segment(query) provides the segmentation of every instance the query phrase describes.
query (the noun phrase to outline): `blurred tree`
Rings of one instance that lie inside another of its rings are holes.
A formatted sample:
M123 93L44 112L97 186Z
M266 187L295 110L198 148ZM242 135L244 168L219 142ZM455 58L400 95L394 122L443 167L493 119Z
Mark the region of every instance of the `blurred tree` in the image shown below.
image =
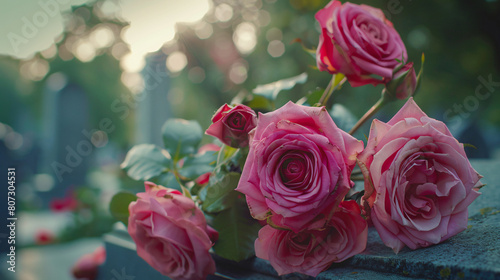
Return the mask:
M175 81L177 90L183 89L187 97L179 103L177 114L189 118L196 118L207 126L206 103L213 111L224 102L229 102L235 95L251 91L255 86L298 74L304 71L309 72L309 81L287 93L282 93L282 102L288 99L296 100L306 92L327 85L330 76L314 70L315 60L302 50L300 44L290 42L299 37L308 48L318 44L319 31L313 15L330 1L272 1L250 0L232 1L214 0L214 9L200 24L192 28L181 26L175 49L183 50L188 58L188 66L180 73ZM493 82L499 80L499 43L499 3L495 1L482 1L475 3L460 1L372 1L368 3L356 0L351 2L368 4L381 9L394 24L406 45L410 58L419 69L420 65L420 56L424 52L426 56L425 70L421 88L416 98L421 107L432 116L442 120L461 113L454 110L454 104L461 105L473 96L477 87L481 82L479 77L486 79L491 75ZM354 88L346 85L336 100L344 104L360 117L379 97L381 88L364 87ZM493 104L500 104L500 96L492 93L486 101L479 101L479 108L470 113L473 118L480 118L500 125L500 113ZM193 81L194 73L201 68L204 72L204 78L201 82ZM389 107L385 115L389 116L400 107L399 103ZM195 98L202 98L204 106L201 112L196 106ZM203 32L208 24L213 35L207 37ZM238 41L242 41L247 48L239 48ZM219 56L214 49L223 54ZM451 114L445 114L450 109Z

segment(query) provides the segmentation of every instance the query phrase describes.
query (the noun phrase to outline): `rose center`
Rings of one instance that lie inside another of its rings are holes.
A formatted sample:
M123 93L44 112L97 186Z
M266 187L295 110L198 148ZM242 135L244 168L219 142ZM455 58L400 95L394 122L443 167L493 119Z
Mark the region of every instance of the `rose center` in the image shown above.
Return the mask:
M228 122L227 122L230 128L235 129L242 130L245 128L246 120L244 116L244 115L239 112L235 112L228 116Z
M282 157L280 162L279 171L281 179L284 185L289 188L294 189L303 187L305 182L308 177L308 165L307 156L297 152L289 152Z
M364 16L361 16L356 19L356 28L359 34L361 42L358 43L362 44L367 50L371 50L378 54L379 48L385 48L387 41L387 33L384 27L384 25L371 19ZM379 46L373 49L369 46Z
M285 160L281 167L280 173L283 181L285 183L292 181L298 177L302 174L304 169L305 169L305 164L304 159L300 158L291 158Z
M435 191L435 185L438 175L431 161L428 160L417 154L415 154L413 160L409 160L410 164L408 169L405 173L405 180L411 182L405 194L405 202L407 213L415 216L432 217L434 214L434 202L436 198Z
M311 241L311 234L307 232L302 232L295 234L291 233L291 234L290 238L292 242L290 244L294 249L303 250L308 247L308 246Z

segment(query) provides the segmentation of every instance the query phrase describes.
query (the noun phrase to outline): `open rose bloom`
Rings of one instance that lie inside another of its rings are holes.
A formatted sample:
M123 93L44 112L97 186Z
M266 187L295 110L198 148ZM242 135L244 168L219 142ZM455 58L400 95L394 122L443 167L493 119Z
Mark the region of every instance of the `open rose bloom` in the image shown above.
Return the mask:
M316 17L322 30L316 55L317 65L321 71L327 71L332 74L341 73L345 75L353 87L369 84L377 85L392 79L394 70L401 64L400 60L407 61L406 49L399 35L390 21L386 19L381 10L367 5L358 5L347 2L343 4L339 1L334 0L321 10L317 12Z
M362 143L337 127L324 107L320 108L303 106L289 102L278 110L264 114L259 114L257 126L250 134L250 150L238 186L236 190L245 194L250 211L253 217L260 220L271 219L273 224L299 232L305 224L314 219L324 208L333 204L338 205L353 185L350 175L356 161L356 155L364 149Z
M383 242L397 253L406 245L412 249L437 244L466 229L468 218L467 208L479 194L476 189L480 184L480 175L473 169L468 160L463 147L451 134L444 123L428 117L417 105L411 97L401 110L387 124L377 120L373 121L367 146L359 158L359 163L365 176L365 189L364 204L371 213L371 218Z
M209 250L217 239L218 233L207 225L204 215L191 199L184 196L178 191L146 182L146 192L137 194L138 200L129 204L129 218L128 231L136 244L138 255L159 272L173 279L189 280L200 279L205 279L207 275L215 273L215 264L210 254Z
M322 271L326 269L334 262L341 262L365 250L367 239L367 224L360 214L360 209L355 201L343 201L328 221L330 207L298 233L288 230L279 230L268 225L259 230L259 237L255 242L255 249L257 257L268 260L280 275L297 272L312 276L316 276Z

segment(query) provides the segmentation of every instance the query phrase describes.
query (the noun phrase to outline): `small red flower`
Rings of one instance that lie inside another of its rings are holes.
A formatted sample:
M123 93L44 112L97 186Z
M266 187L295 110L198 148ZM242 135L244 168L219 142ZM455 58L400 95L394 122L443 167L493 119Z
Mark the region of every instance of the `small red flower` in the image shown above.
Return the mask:
M54 240L54 235L50 231L43 229L38 231L35 234L35 243L38 245L46 245L52 243Z
M71 270L74 277L78 279L82 279L91 280L96 279L98 273L98 269L99 265L103 264L106 258L106 252L104 247L100 246L93 252L89 254L86 254L80 257L74 265Z

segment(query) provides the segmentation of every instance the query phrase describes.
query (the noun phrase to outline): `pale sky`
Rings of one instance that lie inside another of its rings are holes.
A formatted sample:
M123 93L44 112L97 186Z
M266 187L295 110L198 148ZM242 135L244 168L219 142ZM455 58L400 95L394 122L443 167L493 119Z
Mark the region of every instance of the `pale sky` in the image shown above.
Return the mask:
M35 52L44 50L53 44L54 40L63 30L63 23L61 13L70 10L71 4L80 5L88 1L86 0L15 0L0 0L0 54L12 56L18 58L27 58L32 56Z

